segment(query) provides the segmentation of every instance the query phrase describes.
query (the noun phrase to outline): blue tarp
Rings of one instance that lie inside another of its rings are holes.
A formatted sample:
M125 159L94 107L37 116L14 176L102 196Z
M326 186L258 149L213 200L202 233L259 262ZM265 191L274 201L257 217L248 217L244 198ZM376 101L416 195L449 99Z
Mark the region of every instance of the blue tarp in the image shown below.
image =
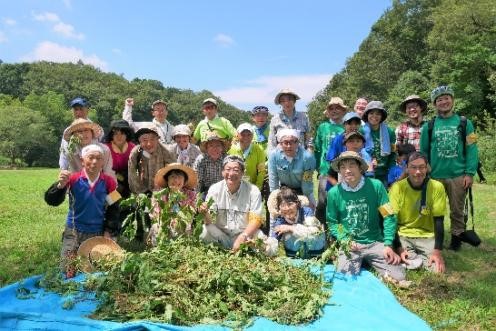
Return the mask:
M331 298L328 305L324 307L322 317L310 324L294 327L278 324L264 318L259 318L246 330L268 330L272 331L283 330L394 330L411 331L431 330L426 322L400 305L394 296L384 284L368 271L362 271L359 276L347 276L339 274L334 278ZM39 276L35 276L22 281L20 286L35 292L33 298L25 299L19 299L15 296L20 283L13 284L0 289L0 330L228 330L222 326L200 325L191 327L180 327L143 321L122 323L95 320L85 317L93 312L97 305L96 300L89 299L79 302L70 310L63 309L62 305L67 298L38 289L34 285ZM325 276L329 279L332 274L332 266L325 266Z

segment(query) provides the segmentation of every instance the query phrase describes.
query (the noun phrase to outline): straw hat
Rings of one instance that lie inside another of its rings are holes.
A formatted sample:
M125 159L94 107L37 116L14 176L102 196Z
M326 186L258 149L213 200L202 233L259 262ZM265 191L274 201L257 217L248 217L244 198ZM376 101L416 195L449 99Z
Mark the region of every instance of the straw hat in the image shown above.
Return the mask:
M102 127L95 123L89 120L80 118L75 120L71 123L71 124L64 132L63 138L68 142L73 134L77 131L89 128L93 131L93 137L97 139L98 139L103 136L103 131Z
M276 105L280 104L279 101L280 97L283 95L290 95L294 96L295 100L299 100L300 98L296 93L291 90L287 88L283 89L276 95L274 101Z
M230 141L222 138L214 131L208 131L204 133L204 137L202 137L202 141L200 145L200 149L202 153L206 153L206 151L207 143L211 141L217 140L223 143L224 151L230 150L229 149L231 144Z
M94 262L106 257L111 257L112 254L115 257L121 257L124 252L120 246L117 243L110 239L102 236L96 236L86 240L79 246L77 254L81 257L83 261L83 265L82 270L85 272L89 272L93 271L94 267Z
M335 105L339 106L340 107L345 111L349 110L347 109L349 108L345 105L343 100L339 97L332 97L328 103L326 108L323 113L326 114L327 111L330 106Z
M366 162L364 160L358 153L351 151L344 151L331 163L332 169L336 171L337 172L339 172L339 163L344 160L351 159L357 160L359 163L361 172L364 173L368 170L368 166Z
M185 165L178 163L171 163L166 166L158 170L155 176L154 181L155 187L165 188L167 185L165 177L168 173L173 170L180 170L184 172L187 176L187 180L184 184L185 187L192 190L196 188L198 181L198 177L196 172L191 168Z

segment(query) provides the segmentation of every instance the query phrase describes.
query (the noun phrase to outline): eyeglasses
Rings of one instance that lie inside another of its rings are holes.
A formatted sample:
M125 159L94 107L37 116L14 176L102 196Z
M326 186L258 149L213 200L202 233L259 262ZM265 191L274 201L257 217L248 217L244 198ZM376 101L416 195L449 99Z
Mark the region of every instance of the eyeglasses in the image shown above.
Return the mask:
M290 146L298 143L298 141L296 140L284 140L286 141L281 141L280 144L284 146Z

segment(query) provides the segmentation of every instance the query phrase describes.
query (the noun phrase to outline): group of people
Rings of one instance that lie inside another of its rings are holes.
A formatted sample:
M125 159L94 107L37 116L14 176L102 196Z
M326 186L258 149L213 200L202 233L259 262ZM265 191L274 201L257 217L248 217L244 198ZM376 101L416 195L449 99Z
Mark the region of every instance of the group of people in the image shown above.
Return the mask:
M438 115L429 121L424 120L428 102L416 95L407 96L400 107L408 118L394 130L387 124L388 113L382 102L358 98L351 112L340 97L332 97L324 111L327 120L313 127L305 113L296 111L297 94L289 89L282 89L273 100L282 110L271 118L267 106L256 106L251 111L252 123L242 123L236 129L229 120L219 115L219 104L215 98L205 99L201 106L205 118L193 128L186 124L173 125L167 121L167 102L158 99L151 106L152 122L134 122L132 114L133 98L126 99L122 119L113 121L106 136L101 127L88 119L88 102L80 97L70 102L75 120L64 132L61 145L59 178L45 194L46 201L53 205L60 204L69 191L69 211L63 238L62 258L71 256L84 239L100 235L114 239L119 235L123 212L117 201L133 194L148 194L166 188L184 193L184 203L205 216L200 239L206 243L216 243L236 252L243 243L263 242L266 255L278 255L281 246L287 255L305 258L319 256L326 248L330 240L336 240L343 248L338 260L338 270L356 275L364 262L375 269L384 279L400 284L405 281L405 270L423 267L441 273L446 269L442 255L447 197L449 201L451 225L451 249L458 251L463 241L473 244L467 232L462 210L466 193L471 186L478 166L477 138L471 121L455 113L454 92L449 86L439 86L431 92L431 101ZM151 245L155 244L161 227L149 224L140 234L142 240L147 234ZM317 197L314 193L314 174L318 175ZM197 193L204 202L199 205L194 202ZM150 210L150 218L154 217L156 210Z

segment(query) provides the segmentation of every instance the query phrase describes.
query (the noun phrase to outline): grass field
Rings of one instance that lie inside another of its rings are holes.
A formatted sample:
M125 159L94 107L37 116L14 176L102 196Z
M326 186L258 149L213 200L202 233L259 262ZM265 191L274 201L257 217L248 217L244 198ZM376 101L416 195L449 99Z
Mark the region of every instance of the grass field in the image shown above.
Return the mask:
M496 330L496 322L496 203L495 186L475 184L474 193L477 231L483 240L481 247L473 248L464 244L462 251L455 253L445 250L445 256L448 272L444 275L431 274L424 272L411 272L407 275L415 284L411 289L392 289L401 303L427 321L434 329L451 330ZM43 193L57 177L57 170L53 169L28 170L0 170L0 287L32 275L43 273L47 269L58 265L59 251L61 243L61 235L67 210L67 202L56 208L47 206L43 199ZM489 176L489 182L494 183L495 176ZM448 222L446 232L449 233Z

